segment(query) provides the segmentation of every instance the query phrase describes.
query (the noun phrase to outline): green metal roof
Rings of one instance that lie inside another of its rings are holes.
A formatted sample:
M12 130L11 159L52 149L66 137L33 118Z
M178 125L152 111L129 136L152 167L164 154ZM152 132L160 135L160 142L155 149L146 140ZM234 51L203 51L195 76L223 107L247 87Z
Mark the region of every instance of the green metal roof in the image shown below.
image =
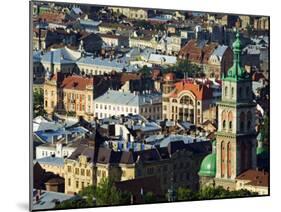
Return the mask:
M212 154L207 155L203 160L201 164L199 172L198 171L199 176L202 176L215 177L216 173L216 154L214 153L210 153Z
M257 147L256 150L256 155L260 155L267 152L267 149L263 146L261 147Z
M241 58L242 44L239 33L236 34L236 39L233 44L232 47L234 54L233 63L232 67L228 70L226 76L223 76L223 80L229 81L248 80L249 78L248 74L245 71L241 64Z

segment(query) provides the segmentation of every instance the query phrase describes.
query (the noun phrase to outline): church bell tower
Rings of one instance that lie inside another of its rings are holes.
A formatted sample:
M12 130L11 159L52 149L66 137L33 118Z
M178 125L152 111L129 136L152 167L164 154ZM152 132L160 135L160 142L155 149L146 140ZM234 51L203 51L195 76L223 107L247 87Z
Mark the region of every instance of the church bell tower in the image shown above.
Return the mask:
M241 55L242 45L239 37L239 33L237 33L235 41L232 46L234 54L233 65L222 78L222 96L221 101L217 103L218 109L218 130L216 136L216 180L221 182L234 181L239 174L248 169L255 169L256 165L256 155L255 122L255 111L256 105L253 101L252 88L252 81L250 76L241 65Z

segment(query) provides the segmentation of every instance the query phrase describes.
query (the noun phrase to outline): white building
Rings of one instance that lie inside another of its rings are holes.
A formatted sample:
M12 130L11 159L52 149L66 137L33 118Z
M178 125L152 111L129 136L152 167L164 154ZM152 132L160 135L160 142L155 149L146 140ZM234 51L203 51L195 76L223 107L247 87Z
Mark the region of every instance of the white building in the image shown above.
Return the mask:
M54 156L59 158L68 157L78 148L72 145L68 145L60 143L52 144L48 144L48 143L36 147L36 159L44 158L45 157Z
M162 95L158 93L153 93L149 92L142 94L119 91L112 90L108 90L105 94L99 97L94 100L94 111L95 117L100 118L98 119L107 118L113 116L118 116L123 115L127 116L129 114L140 114L147 118L157 119L161 119L162 111Z

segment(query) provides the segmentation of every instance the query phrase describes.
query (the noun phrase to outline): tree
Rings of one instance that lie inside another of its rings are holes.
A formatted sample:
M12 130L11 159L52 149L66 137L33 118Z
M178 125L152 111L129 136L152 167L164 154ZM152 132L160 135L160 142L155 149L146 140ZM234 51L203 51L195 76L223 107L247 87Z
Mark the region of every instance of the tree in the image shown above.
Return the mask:
M187 188L185 188L179 187L177 190L177 200L192 200L196 199L196 194L191 190Z
M157 197L152 192L148 192L144 194L144 202L147 203L155 203L157 201Z
M86 187L79 192L76 199L72 200L68 200L61 203L56 206L56 208L70 208L91 207L98 206L119 205L130 204L130 197L131 197L130 193L118 191L114 184L114 181L107 178L103 178L98 186L93 186L93 185Z
M34 91L33 92L33 109L34 117L39 116L43 116L47 113L46 112L44 109L44 97L43 92L37 91L38 90Z
M87 203L84 199L78 198L76 199L74 199L66 200L58 204L56 204L55 209L59 209L74 208L79 208L88 207Z
M245 189L232 191L227 190L220 186L218 187L206 187L202 189L198 192L198 198L201 199L209 199L224 198L243 197L249 196L253 196L257 195L257 193L246 190Z
M93 198L97 199L96 200L96 205L100 206L103 205L112 205L125 204L129 204L130 202L130 194L126 192L121 192L117 190L114 184L113 180L106 178L102 178L101 182L100 183L97 187L95 186L91 186L84 188L80 193L79 191L79 195L86 198L87 203L91 206L92 206L93 202Z
M107 178L102 178L102 179L99 185L96 189L95 192L96 200L97 205L115 205L119 204L120 200L121 200L121 196L119 190L118 192L116 188L114 185L112 180L108 180Z

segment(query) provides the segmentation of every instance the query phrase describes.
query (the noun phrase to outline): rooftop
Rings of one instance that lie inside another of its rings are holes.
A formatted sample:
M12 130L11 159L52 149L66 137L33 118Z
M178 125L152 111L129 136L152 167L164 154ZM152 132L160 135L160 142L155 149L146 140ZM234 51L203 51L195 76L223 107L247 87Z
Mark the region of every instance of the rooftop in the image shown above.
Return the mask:
M37 162L40 164L45 165L52 165L59 166L63 167L64 165L64 158L56 157L48 156L50 157L44 157L33 161L35 165L36 161Z
M269 173L264 171L255 170L251 169L248 170L240 174L236 179L241 180L243 180L250 181L246 184L254 186L268 187L269 185Z
M138 70L137 66L133 65L130 65L126 59L127 58L121 58L115 59L96 57L95 58L92 56L83 56L85 57L81 57L78 61L77 59L77 64L84 64L89 65L106 67L116 71L121 72L124 70L128 71L129 72L137 71Z
M161 94L157 93L143 94L139 94L139 95L135 93L118 91L114 90L108 90L105 94L95 99L95 103L100 103L117 105L134 106L136 107L144 105L153 103L154 102L161 102Z
M34 189L33 192L33 202L32 209L34 210L51 209L55 207L57 202L60 202L71 199L71 198L75 198L74 196L65 194L63 193L47 191L41 191L41 194L38 201L36 201L37 190Z

